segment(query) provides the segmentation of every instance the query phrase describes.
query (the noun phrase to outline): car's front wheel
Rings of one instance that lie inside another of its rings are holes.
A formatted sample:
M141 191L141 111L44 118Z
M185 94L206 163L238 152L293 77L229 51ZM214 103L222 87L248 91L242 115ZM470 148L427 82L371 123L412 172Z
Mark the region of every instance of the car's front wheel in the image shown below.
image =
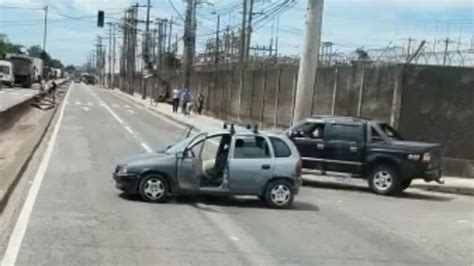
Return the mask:
M292 185L288 182L284 180L276 180L271 183L267 186L266 191L264 196L266 204L270 207L275 208L288 208L292 206L294 199L294 192Z
M155 202L160 203L166 201L168 194L169 189L168 184L165 178L159 175L152 174L144 177L141 181L139 187L139 193L141 197L144 201L151 202Z
M400 193L402 190L402 185L400 177L398 173L395 168L389 165L380 165L373 168L369 175L368 180L369 186L372 191L378 194L385 195L394 195Z

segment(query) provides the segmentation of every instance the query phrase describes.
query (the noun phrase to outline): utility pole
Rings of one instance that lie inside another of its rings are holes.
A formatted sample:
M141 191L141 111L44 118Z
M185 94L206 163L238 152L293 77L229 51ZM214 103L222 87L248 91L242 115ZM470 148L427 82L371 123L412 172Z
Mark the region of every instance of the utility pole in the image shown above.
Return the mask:
M414 39L413 40L410 36L408 39L407 54L406 58L407 62L410 57L411 49L411 44Z
M169 24L168 37L168 44L167 53L169 54L171 53L171 49L172 33L172 29L173 19L171 16Z
M47 4L44 8L44 27L43 44L43 51L46 52L46 48L47 32L47 23L48 11L48 7Z
M317 66L318 62L321 38L322 19L324 0L308 0L306 15L306 28L304 36L304 42L300 60L297 85L295 99L293 118L293 124L299 121L310 113L312 98L307 96L312 95L312 90L314 89Z
M277 17L277 27L276 32L275 49L275 57L278 58L278 54L279 40L279 31L280 21L280 17Z
M241 31L240 50L240 63L242 70L244 67L245 56L246 44L246 30L247 24L246 20L247 16L247 0L243 0L243 5L242 22Z
M250 45L251 45L251 36L253 31L252 27L253 13L254 0L250 0L250 4L249 15L247 31L248 30L246 37L245 57L245 61L248 61Z
M106 23L109 25L109 44L108 63L108 67L109 73L107 81L109 86L109 88L113 88L111 84L112 84L112 46L112 28L113 24L110 22Z
M111 88L113 89L115 85L114 86L115 76L115 69L116 51L116 47L115 24L113 24L113 30L112 34L113 38L112 43L112 62L111 67L112 71L111 76Z
M219 62L219 39L220 21L220 16L218 13L217 18L216 32L215 49L215 63L216 69Z
M444 67L447 63L447 58L448 50L449 42L450 42L449 38L447 38L443 41L445 42L445 47L443 59L443 65Z
M150 33L149 29L150 21L150 11L151 7L150 0L148 0L146 8L147 8L146 18L145 43L144 56L145 66L146 64L145 69L147 69L151 70L149 66L151 61L150 58Z
M183 84L185 88L189 88L193 61L193 48L194 44L193 15L194 14L193 10L195 6L193 0L186 0L187 2L185 20L184 39L183 37L184 43L184 57L183 59L184 63L183 80Z

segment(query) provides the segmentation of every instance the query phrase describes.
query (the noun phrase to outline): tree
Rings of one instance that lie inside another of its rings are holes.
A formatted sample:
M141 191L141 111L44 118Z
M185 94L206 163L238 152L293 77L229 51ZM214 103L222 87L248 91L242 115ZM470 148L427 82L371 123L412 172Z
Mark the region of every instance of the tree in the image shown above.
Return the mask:
M76 67L72 65L69 65L65 67L65 70L68 72L72 73L76 71Z
M60 68L62 69L64 67L61 61L56 59L52 59L50 64L49 66L53 68Z
M19 51L21 47L22 46L18 44L14 44L9 41L7 35L3 33L0 33L0 56L5 54L8 53L15 53Z

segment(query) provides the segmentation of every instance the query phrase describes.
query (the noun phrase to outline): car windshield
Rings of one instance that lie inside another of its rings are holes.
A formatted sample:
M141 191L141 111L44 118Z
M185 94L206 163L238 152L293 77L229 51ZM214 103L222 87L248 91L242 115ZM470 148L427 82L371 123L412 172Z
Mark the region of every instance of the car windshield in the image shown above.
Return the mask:
M6 74L10 74L10 68L9 66L1 65L0 66L0 73Z
M179 152L184 150L184 148L188 146L198 135L203 135L199 133L193 133L195 134L191 134L188 138L183 138L175 144L167 148L165 152L171 154ZM184 134L183 136L185 136ZM178 138L179 140L179 137Z
M403 139L400 135L394 128L389 125L385 123L381 123L379 124L378 124L383 133L390 139L395 140L403 140Z

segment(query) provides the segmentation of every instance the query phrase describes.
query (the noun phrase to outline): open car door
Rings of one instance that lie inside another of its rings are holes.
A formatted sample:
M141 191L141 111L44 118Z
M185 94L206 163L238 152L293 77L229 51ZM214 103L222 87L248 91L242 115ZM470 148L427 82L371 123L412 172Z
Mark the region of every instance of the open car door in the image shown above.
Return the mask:
M206 138L206 134L200 134L193 139L183 152L177 154L177 175L178 185L181 190L190 192L199 191L200 178L202 174L202 162L201 155L204 144Z

